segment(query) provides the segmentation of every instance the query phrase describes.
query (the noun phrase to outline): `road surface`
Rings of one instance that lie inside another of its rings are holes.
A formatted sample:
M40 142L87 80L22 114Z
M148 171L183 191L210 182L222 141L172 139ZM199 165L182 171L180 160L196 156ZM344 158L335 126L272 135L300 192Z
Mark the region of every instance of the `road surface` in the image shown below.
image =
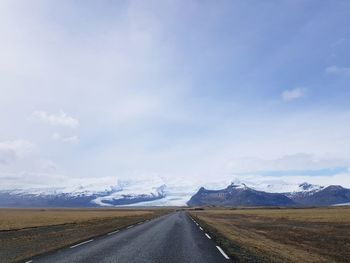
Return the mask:
M131 263L135 262L139 263L144 262L160 263L191 262L197 263L214 262L230 262L225 253L197 223L190 218L186 213L182 212L177 212L155 219L132 226L123 230L112 232L104 236L82 242L61 250L34 258L26 262L48 262L52 263L81 262L87 263L106 262Z

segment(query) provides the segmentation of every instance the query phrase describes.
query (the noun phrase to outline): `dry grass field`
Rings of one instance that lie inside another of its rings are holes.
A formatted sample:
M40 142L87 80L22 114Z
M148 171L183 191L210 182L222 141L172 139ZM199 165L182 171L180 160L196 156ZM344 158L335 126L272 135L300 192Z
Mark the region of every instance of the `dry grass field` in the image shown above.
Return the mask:
M141 209L137 210L129 209L34 209L0 209L0 262L15 262L49 251L61 248L74 243L118 229L125 227L128 225L163 215L173 210L170 209Z
M239 262L350 262L350 207L334 207L328 208L287 209L208 209L201 211L191 211L190 214L203 224L234 259Z
M153 211L141 210L108 210L98 209L100 210L92 209L0 209L0 230L13 230L34 227L75 223L94 220L116 218L120 217L141 216L149 216L153 214Z

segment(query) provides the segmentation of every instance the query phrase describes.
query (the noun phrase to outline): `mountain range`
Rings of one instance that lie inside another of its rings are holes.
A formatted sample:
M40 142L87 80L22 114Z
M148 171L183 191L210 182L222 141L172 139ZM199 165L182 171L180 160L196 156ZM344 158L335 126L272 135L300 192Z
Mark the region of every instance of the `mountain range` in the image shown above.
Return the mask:
M350 189L335 185L321 186L305 183L294 185L279 181L249 185L244 183L233 183L222 189L226 182L212 182L205 184L206 188L200 186L203 182L182 179L170 180L166 178L156 177L134 180L125 180L89 181L69 182L68 186L46 187L39 186L7 188L0 189L0 207L81 207L136 206L181 206L185 205L192 206L212 205L221 206L323 206L350 203Z
M0 190L0 207L89 207L130 205L144 202L149 202L165 198L166 196L165 190L166 186L164 185L158 185L152 186L142 181L139 182L132 181L128 182L120 182L113 186L107 187L104 189L97 189L90 186L71 188L36 188L22 189Z
M48 193L35 194L28 192L4 191L0 191L0 207L87 207L110 206L130 205L136 203L154 201L165 197L164 186L156 188L154 192L137 194L123 193L118 193L120 192L115 190L93 193Z
M331 185L326 187L303 183L299 185L299 190L291 192L281 193L271 193L263 191L259 191L242 184L238 185L233 183L224 189L218 190L208 190L202 187L199 191L186 203L190 206L203 206L207 205L216 206L284 206L282 207L291 206L324 206L349 203L350 201L350 189L348 189L338 185Z

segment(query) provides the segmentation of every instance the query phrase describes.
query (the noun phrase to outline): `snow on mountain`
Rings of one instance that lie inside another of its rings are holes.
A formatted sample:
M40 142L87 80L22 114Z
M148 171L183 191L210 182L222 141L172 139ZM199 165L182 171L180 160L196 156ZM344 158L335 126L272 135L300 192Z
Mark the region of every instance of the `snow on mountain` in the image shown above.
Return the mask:
M56 175L53 181L50 174L50 180L47 180L47 176L43 173L42 177L25 184L22 181L21 185L14 180L9 183L0 185L0 191L9 191L15 194L19 194L41 195L48 195L67 194L73 196L91 195L92 194L100 193L118 190L117 184L118 180L114 177L86 178L73 178L64 176L60 176Z
M350 202L346 203L343 203L335 204L332 206L350 206Z
M115 190L104 196L98 197L92 201L96 204L103 206L111 206L115 201L122 200L129 200L128 202L124 201L125 205L135 203L130 200L146 200L151 201L165 197L165 190L167 186L165 185L163 180L159 177L155 177L151 179L131 180L122 180L118 181Z
M254 181L249 179L245 180L235 179L231 182L237 185L242 185L242 184L251 188L255 190L267 192L272 193L283 193L310 192L320 190L324 188L325 187L317 185L306 183L307 182L301 183L288 182L281 180L277 179L273 179L265 180L267 179L257 180Z
M134 179L118 179L114 177L90 178L69 178L63 177L53 186L43 180L32 183L21 187L17 184L2 186L0 190L0 203L6 206L7 202L13 204L15 199L15 204L28 203L32 200L38 205L47 203L52 204L53 199L60 205L70 205L72 200L80 205L88 204L94 206L139 205L151 206L152 205L185 205L188 200L197 189L200 182L193 180L187 180L184 178L173 178L157 176L147 176ZM84 201L76 201L79 199Z
M287 193L287 196L293 197L300 196L304 196L311 195L325 188L324 186L315 185L305 182L298 185L298 189L294 191Z

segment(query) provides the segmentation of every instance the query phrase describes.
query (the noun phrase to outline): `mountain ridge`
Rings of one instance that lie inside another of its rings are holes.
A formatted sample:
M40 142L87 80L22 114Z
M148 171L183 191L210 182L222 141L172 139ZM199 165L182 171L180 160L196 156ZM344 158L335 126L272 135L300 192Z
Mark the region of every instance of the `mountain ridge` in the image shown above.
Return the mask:
M230 206L307 206L330 205L345 203L350 203L350 190L339 185L321 186L305 182L300 184L289 184L280 180L274 185L272 181L262 182L252 182L256 184L238 182L229 184L219 181L201 184L206 187L199 187L201 182L179 180L171 181L158 177L150 179L134 180L122 180L112 181L107 184L84 182L77 184L69 184L65 187L39 187L0 189L0 207L92 207L125 206L163 206L204 205L208 204ZM205 193L210 194L211 198L205 197Z
M218 190L208 190L203 187L201 187L197 193L193 195L187 203L190 206L201 206L205 205L226 206L324 206L350 202L350 190L339 185L331 185L326 187L303 183L299 185L300 191L289 192L285 193L272 193L261 191L248 187L244 184L238 185L232 183L228 187Z

